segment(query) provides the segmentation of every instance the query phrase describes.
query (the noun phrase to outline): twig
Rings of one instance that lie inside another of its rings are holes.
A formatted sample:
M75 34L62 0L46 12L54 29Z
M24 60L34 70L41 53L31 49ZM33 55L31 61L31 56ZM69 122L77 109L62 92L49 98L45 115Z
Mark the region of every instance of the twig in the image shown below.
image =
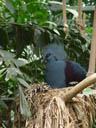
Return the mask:
M91 85L92 83L93 85L96 81L96 73L95 73L91 75L82 81L70 90L69 89L69 93L68 91L63 97L63 101L64 99L66 103L67 102L69 101L74 97L80 92L84 89Z

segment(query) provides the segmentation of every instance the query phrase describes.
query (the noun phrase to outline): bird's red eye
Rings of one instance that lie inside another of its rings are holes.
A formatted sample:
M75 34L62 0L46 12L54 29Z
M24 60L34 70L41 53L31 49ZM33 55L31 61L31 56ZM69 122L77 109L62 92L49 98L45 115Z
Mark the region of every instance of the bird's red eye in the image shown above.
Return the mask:
M48 58L51 54L49 52L47 55L46 53L46 58Z

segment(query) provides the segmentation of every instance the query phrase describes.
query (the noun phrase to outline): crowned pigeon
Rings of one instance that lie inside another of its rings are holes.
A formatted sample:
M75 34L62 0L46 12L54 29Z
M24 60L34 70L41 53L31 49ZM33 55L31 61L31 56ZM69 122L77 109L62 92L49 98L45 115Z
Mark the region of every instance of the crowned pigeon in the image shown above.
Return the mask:
M67 61L65 60L66 56L64 55L63 54L63 58L59 58L59 55L57 56L58 51L56 54L56 50L55 53L52 47L52 50L50 46L49 49L47 46L47 50L46 48L43 58L43 61L47 61L45 73L45 80L49 86L50 85L53 88L61 88L69 86L69 83L72 82L79 82L83 80L86 76L86 72L84 68L82 67L81 66L81 65L72 61ZM57 50L57 51L60 50L61 50L61 54L62 52L62 51L60 47L57 46L58 47ZM65 55L65 52L63 52L64 53ZM55 47L56 48L56 44ZM64 51L64 49L62 50Z

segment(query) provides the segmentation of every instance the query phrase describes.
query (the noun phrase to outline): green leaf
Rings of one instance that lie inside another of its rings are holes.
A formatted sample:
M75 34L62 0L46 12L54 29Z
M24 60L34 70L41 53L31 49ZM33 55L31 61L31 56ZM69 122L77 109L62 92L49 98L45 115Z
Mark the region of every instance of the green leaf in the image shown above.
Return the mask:
M67 11L73 14L73 15L76 19L78 16L78 12L74 9L66 8Z
M0 50L0 54L5 60L7 60L5 59L10 60L16 56L16 55L10 52L4 50Z
M21 83L19 84L21 84L30 90L31 90L31 88L27 82L23 79L19 78L16 79Z
M10 94L10 95L14 93L12 91L8 89L8 94Z
M54 22L50 21L47 21L43 23L46 24L52 25L56 27L57 27L57 24Z
M3 59L1 57L0 59L0 65L4 64L3 63Z
M94 90L90 88L86 88L85 90L84 88L83 94L87 96L89 95L96 94L96 90Z
M7 0L6 1L6 8L12 13L14 13L15 9L15 8L12 3L14 3L10 0L11 1Z
M23 65L27 64L27 61L14 59L12 60L14 64L18 67L25 66Z
M22 89L20 85L19 87L20 95L20 106L21 114L24 115L25 118L27 118L31 117L31 113L27 102Z
M5 80L8 81L11 77L15 77L19 74L20 75L22 75L21 71L17 68L13 67L11 67L7 69L7 72Z
M0 70L0 74L1 74L7 69L5 68L4 68Z
M3 76L3 74L0 74L0 78L4 77Z
M5 108L8 109L8 108L5 102L1 99L0 100L0 105Z
M8 82L8 86L11 87L13 87L13 82Z

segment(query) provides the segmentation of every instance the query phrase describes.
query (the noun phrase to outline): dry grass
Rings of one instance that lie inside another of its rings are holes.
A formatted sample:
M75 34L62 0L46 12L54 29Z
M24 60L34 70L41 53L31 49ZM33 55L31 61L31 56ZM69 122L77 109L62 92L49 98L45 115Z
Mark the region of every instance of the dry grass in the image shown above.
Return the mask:
M32 115L31 119L29 120L24 120L24 119L20 114L20 112L17 112L17 115L16 115L14 128L16 127L25 128L92 128L93 122L95 122L96 114L96 95L94 95L86 96L82 94L79 94L70 101L65 103L65 101L61 98L63 94L64 94L70 90L72 88L54 89L47 89L44 87L41 88L41 85L39 88L40 88L38 92L38 87L37 85L32 85L32 87L36 87L31 92L27 90L25 92L26 98L29 104ZM17 105L18 107L19 103L19 101Z

